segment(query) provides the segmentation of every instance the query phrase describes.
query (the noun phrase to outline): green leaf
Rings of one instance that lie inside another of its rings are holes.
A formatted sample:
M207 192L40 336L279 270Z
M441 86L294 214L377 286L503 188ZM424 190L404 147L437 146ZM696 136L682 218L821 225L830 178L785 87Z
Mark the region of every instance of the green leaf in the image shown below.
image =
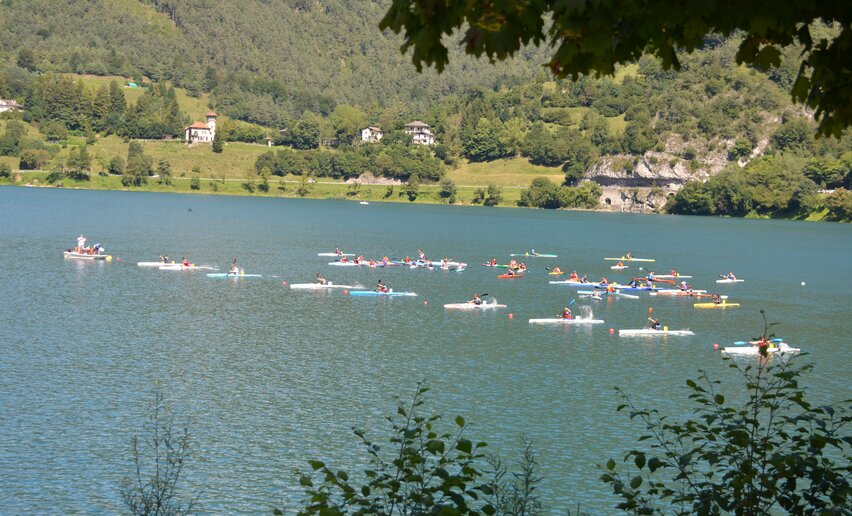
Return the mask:
M714 397L714 400L717 405L723 405L725 401L725 400L724 396L720 394L716 394Z
M455 419L455 423L460 427L464 427L465 425L465 419L460 415L458 415Z
M646 462L646 458L644 454L640 452L635 455L635 457L634 461L636 465L639 469L643 468Z
M616 466L616 461L615 463L614 459L610 458L607 463L606 465L606 469L610 471L614 471Z
M633 477L630 482L630 485L632 489L636 489L641 486L641 485L643 481L642 477L637 475L638 476Z
M308 462L311 466L314 471L321 469L321 468L325 467L325 465L322 461L316 460L309 460Z
M312 487L313 485L311 477L306 475L301 475L299 481L300 481L300 485L304 487Z
M456 447L456 449L465 453L470 454L472 450L472 444L470 440L464 439L460 439Z

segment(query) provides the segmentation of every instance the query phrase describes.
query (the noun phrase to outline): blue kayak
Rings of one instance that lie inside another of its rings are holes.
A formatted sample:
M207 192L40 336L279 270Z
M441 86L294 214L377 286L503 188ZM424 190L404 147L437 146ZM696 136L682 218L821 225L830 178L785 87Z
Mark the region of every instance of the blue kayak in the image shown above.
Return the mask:
M387 297L415 297L418 295L413 292L392 292L360 291L350 291L349 296L364 296Z

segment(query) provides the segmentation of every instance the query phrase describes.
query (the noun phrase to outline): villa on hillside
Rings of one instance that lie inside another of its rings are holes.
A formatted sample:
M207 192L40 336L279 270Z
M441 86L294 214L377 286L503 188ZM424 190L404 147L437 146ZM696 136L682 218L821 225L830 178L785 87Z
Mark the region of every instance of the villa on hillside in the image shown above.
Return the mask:
M216 120L218 115L214 112L210 111L205 116L208 122L196 122L185 128L185 142L188 144L199 142L204 143L212 143L216 132Z
M375 143L380 141L383 136L383 132L380 127L371 126L366 128L361 131L361 141L366 142Z
M21 111L25 108L22 105L13 100L5 100L0 97L0 113L7 112Z
M416 145L426 145L431 146L435 145L435 139L434 135L430 130L430 125L418 120L405 125L405 132L412 136L412 143Z

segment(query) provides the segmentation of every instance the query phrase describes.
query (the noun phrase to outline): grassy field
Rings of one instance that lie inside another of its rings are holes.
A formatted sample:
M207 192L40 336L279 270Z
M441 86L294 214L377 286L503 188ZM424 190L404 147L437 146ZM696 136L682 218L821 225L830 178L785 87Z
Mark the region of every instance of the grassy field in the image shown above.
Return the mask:
M559 167L545 167L531 164L524 158L513 158L484 163L475 163L463 162L455 169L448 170L446 175L458 185L474 187L487 185L492 183L502 187L528 187L533 178L544 176L560 185L564 179L564 174Z

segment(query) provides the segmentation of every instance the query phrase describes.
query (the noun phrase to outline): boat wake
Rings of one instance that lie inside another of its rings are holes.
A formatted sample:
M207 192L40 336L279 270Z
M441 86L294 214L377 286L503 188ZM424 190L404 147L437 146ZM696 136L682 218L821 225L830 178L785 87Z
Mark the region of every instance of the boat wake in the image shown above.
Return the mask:
M593 311L591 306L582 305L578 307L578 313L576 317L578 319L594 319Z

